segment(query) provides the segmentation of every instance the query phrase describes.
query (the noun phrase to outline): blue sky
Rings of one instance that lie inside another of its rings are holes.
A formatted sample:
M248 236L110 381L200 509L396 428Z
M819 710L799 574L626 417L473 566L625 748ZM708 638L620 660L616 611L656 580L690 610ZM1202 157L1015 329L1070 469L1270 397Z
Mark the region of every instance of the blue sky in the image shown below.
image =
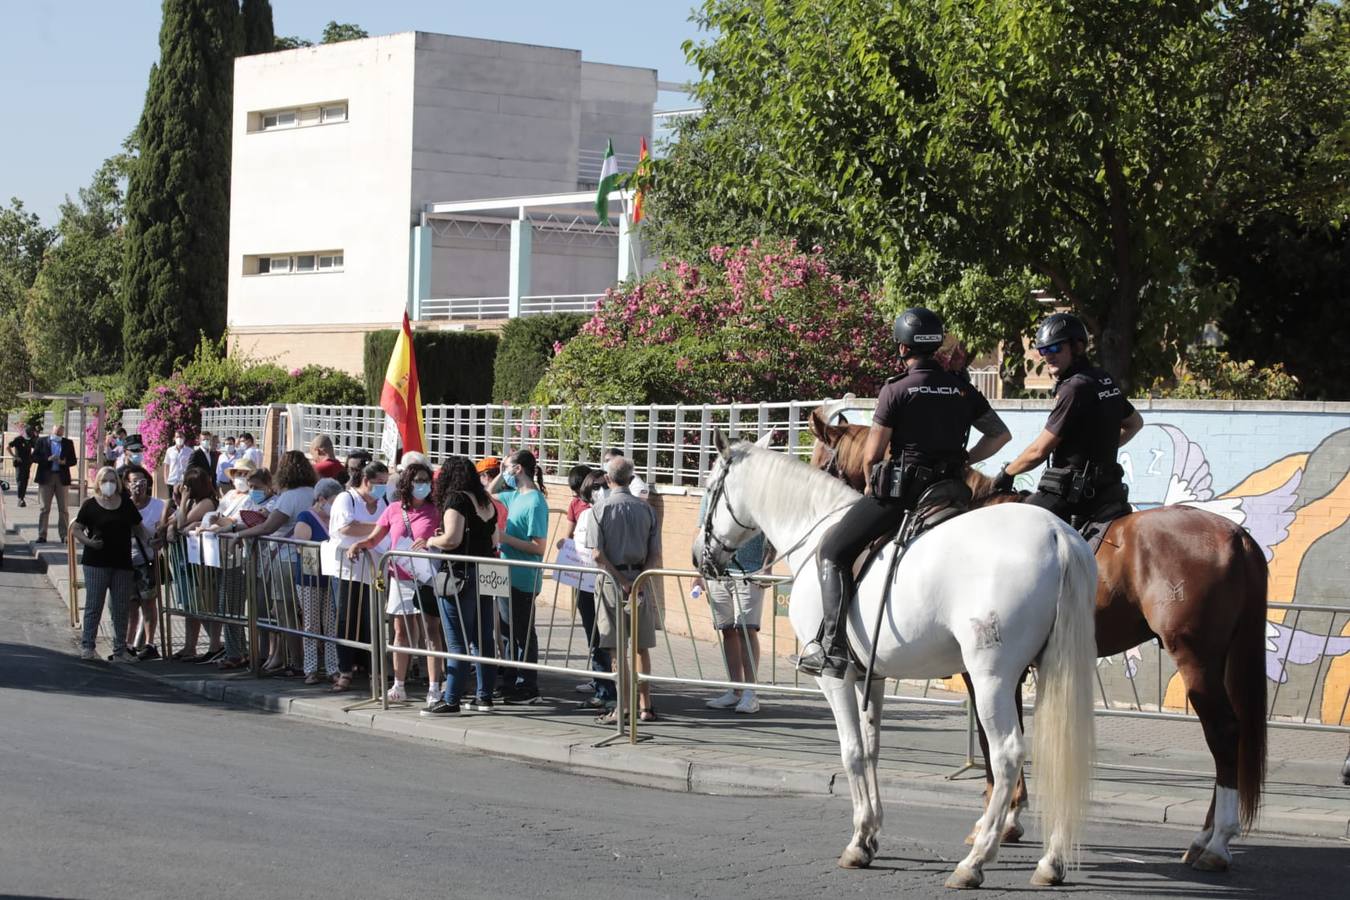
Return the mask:
M16 195L49 224L54 224L59 202L85 184L103 159L115 153L138 119L151 65L157 60L160 4L154 0L31 0L4 4L5 28L0 31L0 95L6 99L6 134L0 141L0 206ZM645 0L632 4L567 0L390 0L379 2L341 0L272 0L276 33L298 35L315 41L328 20L357 23L373 35L418 30L579 49L587 60L656 68L662 80L685 81L696 74L685 62L680 43L698 33L688 18L695 0ZM664 94L658 106L677 107L679 98Z

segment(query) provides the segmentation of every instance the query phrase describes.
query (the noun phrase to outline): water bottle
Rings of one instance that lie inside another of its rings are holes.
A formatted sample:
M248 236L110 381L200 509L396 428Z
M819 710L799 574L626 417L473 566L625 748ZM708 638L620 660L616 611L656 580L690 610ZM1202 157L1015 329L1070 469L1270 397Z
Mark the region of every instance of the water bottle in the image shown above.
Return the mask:
M690 595L692 599L696 600L700 598L702 594L702 586L695 584L690 591Z

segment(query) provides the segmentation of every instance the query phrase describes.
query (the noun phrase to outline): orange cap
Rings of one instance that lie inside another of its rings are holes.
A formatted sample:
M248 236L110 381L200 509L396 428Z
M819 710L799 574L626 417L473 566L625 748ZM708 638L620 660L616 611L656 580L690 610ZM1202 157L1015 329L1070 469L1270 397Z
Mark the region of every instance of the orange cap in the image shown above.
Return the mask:
M494 456L490 456L482 459L476 463L475 469L480 474L487 472L494 469L500 469L500 459Z

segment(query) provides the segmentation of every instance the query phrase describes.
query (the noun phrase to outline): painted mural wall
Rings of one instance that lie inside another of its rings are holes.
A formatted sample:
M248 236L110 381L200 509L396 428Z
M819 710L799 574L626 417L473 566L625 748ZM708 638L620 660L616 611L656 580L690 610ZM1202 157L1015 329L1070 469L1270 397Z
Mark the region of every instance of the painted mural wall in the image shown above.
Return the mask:
M1331 724L1350 724L1350 451L1350 404L1212 404L1136 401L1146 426L1119 454L1132 505L1140 509L1180 503L1206 509L1243 525L1263 549L1270 567L1266 662L1268 694L1275 717ZM1184 709L1186 694L1169 657L1153 641L1099 664L1099 701L1127 707ZM1042 428L1049 404L1027 403L1016 409L998 409L1015 436L1003 453L985 465L993 472L1028 444ZM1034 489L1039 472L1018 477L1018 488ZM1317 606L1331 611L1299 611L1298 606Z

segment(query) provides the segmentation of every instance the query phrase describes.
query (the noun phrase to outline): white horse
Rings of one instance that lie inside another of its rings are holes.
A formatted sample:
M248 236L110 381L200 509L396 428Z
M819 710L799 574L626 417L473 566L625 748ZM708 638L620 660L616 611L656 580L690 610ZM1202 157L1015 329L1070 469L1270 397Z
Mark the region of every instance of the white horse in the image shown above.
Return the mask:
M879 637L868 712L859 712L864 689L859 675L817 678L835 718L854 808L854 834L838 861L841 868L866 867L876 855L882 819L877 764L884 678L932 678L967 670L973 679L979 716L988 735L995 786L970 851L946 882L948 887L971 888L981 885L984 865L995 859L1025 751L1013 691L1028 664L1038 665L1034 742L1045 850L1031 881L1037 885L1061 884L1073 855L1089 791L1094 742L1091 682L1095 659L1093 611L1097 577L1095 558L1077 532L1048 511L1023 504L1005 504L967 513L914 539L897 568L896 583ZM763 531L794 575L789 619L803 644L815 636L822 619L815 553L823 534L860 495L841 482L790 457L743 442L729 443L718 433L719 460L710 479L708 513L694 548L695 564L709 573L724 572L733 551L755 533ZM860 582L849 618L849 641L858 659L866 660L894 544L872 563Z

